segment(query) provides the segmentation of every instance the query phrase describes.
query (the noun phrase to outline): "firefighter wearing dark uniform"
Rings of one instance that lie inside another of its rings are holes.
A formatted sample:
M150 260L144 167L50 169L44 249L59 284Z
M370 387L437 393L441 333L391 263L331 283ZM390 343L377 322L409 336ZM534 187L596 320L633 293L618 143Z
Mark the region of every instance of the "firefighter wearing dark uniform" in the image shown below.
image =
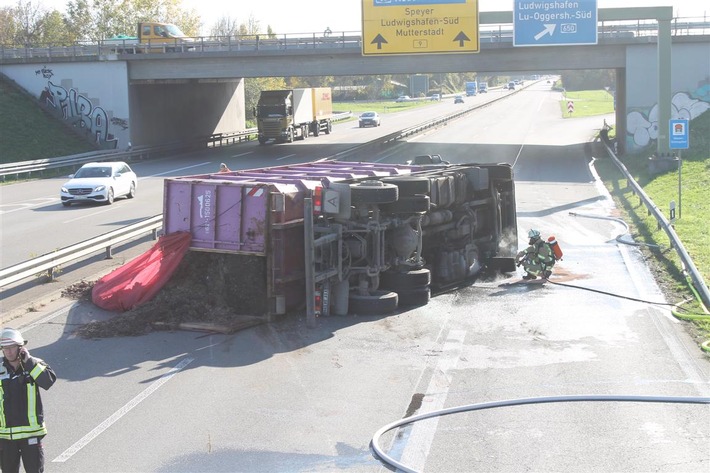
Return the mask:
M518 264L522 264L526 273L522 279L536 279L539 275L546 279L551 275L551 270L555 263L555 256L549 244L542 239L538 230L532 229L528 233L529 241L529 245L526 249L519 252L517 256Z
M7 328L0 333L0 346L4 355L0 367L0 468L3 473L18 473L22 462L26 473L40 473L44 471L44 454L41 440L47 433L44 423L44 417L39 388L48 389L55 383L56 376L52 369L42 360L31 356L25 346L27 342L18 330Z

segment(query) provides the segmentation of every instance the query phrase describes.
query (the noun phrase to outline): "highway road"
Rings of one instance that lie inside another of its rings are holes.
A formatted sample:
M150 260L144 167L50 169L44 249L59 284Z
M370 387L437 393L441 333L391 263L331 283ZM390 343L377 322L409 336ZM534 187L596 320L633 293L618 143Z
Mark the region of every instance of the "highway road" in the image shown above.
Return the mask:
M29 351L47 360L60 376L56 385L43 395L49 432L45 444L48 472L389 472L372 454L370 442L378 428L407 416L478 403L545 396L601 395L710 397L710 363L666 306L635 301L664 302L637 248L615 242L624 225L602 218L614 214L613 203L589 167L596 148L589 141L603 119L560 119L559 95L541 83L440 128L414 137L370 158L383 162L402 162L418 154L437 153L454 162L508 162L515 165L520 236L531 227L556 236L566 254L548 284L520 283L519 277L482 278L463 288L434 297L428 305L388 316L319 318L315 328L307 328L303 314L293 312L284 319L227 336L186 332L162 333L88 341L73 334L78 325L112 316L87 303L55 298L12 320L29 341ZM498 472L541 471L705 472L710 462L710 406L661 403L576 402L514 407L439 417L404 427L381 438L381 446L413 470L429 472L477 471ZM249 144L135 166L143 178L137 199L103 207L62 209L58 202L37 205L48 219L60 214L68 233L84 225L94 231L160 212L161 181L165 176L213 171L222 160L233 168L304 161L335 153L344 144L376 131L340 124L334 134L290 145L262 147ZM34 233L60 235L53 225L38 225ZM27 188L51 184L45 181L26 184ZM3 239L9 216L3 214ZM454 107L451 102L432 107Z

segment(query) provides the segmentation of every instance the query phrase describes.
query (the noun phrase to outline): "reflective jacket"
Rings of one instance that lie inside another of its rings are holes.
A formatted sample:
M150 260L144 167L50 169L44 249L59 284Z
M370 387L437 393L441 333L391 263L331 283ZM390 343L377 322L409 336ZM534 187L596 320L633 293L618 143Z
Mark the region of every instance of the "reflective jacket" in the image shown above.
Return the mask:
M52 369L41 359L30 356L26 362L21 363L16 371L4 357L0 369L0 439L16 440L44 436L47 432L44 423L43 408L39 388L48 389L56 382L56 376Z
M548 242L542 240L538 240L534 244L530 245L524 250L520 251L517 258L526 260L527 263L532 265L539 264L546 266L553 265L555 261L554 254Z

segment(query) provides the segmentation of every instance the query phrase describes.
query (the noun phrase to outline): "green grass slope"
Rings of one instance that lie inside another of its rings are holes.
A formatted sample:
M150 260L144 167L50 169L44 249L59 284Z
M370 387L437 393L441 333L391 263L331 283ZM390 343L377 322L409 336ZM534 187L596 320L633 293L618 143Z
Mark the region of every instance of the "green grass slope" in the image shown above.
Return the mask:
M73 133L68 126L42 110L37 101L3 76L0 76L0 110L4 112L0 114L0 163L8 163L84 153L95 149L90 143Z

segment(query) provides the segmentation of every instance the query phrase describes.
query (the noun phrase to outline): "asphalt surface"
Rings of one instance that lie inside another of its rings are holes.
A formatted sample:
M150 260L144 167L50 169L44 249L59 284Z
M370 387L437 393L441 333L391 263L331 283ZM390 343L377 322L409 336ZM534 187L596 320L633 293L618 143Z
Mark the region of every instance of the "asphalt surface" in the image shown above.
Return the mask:
M469 285L434 297L427 306L386 316L319 318L315 328L307 328L303 314L293 313L280 320L226 336L181 331L88 341L74 336L76 326L113 316L89 304L57 297L11 320L30 341L28 350L51 363L60 379L43 397L49 434L44 441L48 472L287 472L324 471L379 472L388 470L371 452L370 442L378 428L399 419L440 409L501 400L563 395L710 396L710 364L680 322L672 317L637 248L615 242L624 225L592 217L615 215L612 201L595 179L591 164L595 149L589 140L603 120L560 119L557 95L543 84L372 157L382 162L401 162L412 156L435 150L452 161L514 162L520 236L531 227L556 236L565 254L548 283L522 283L519 276L482 277ZM710 462L710 407L704 405L580 402L512 407L432 418L382 436L381 447L416 471L562 471L705 472Z

